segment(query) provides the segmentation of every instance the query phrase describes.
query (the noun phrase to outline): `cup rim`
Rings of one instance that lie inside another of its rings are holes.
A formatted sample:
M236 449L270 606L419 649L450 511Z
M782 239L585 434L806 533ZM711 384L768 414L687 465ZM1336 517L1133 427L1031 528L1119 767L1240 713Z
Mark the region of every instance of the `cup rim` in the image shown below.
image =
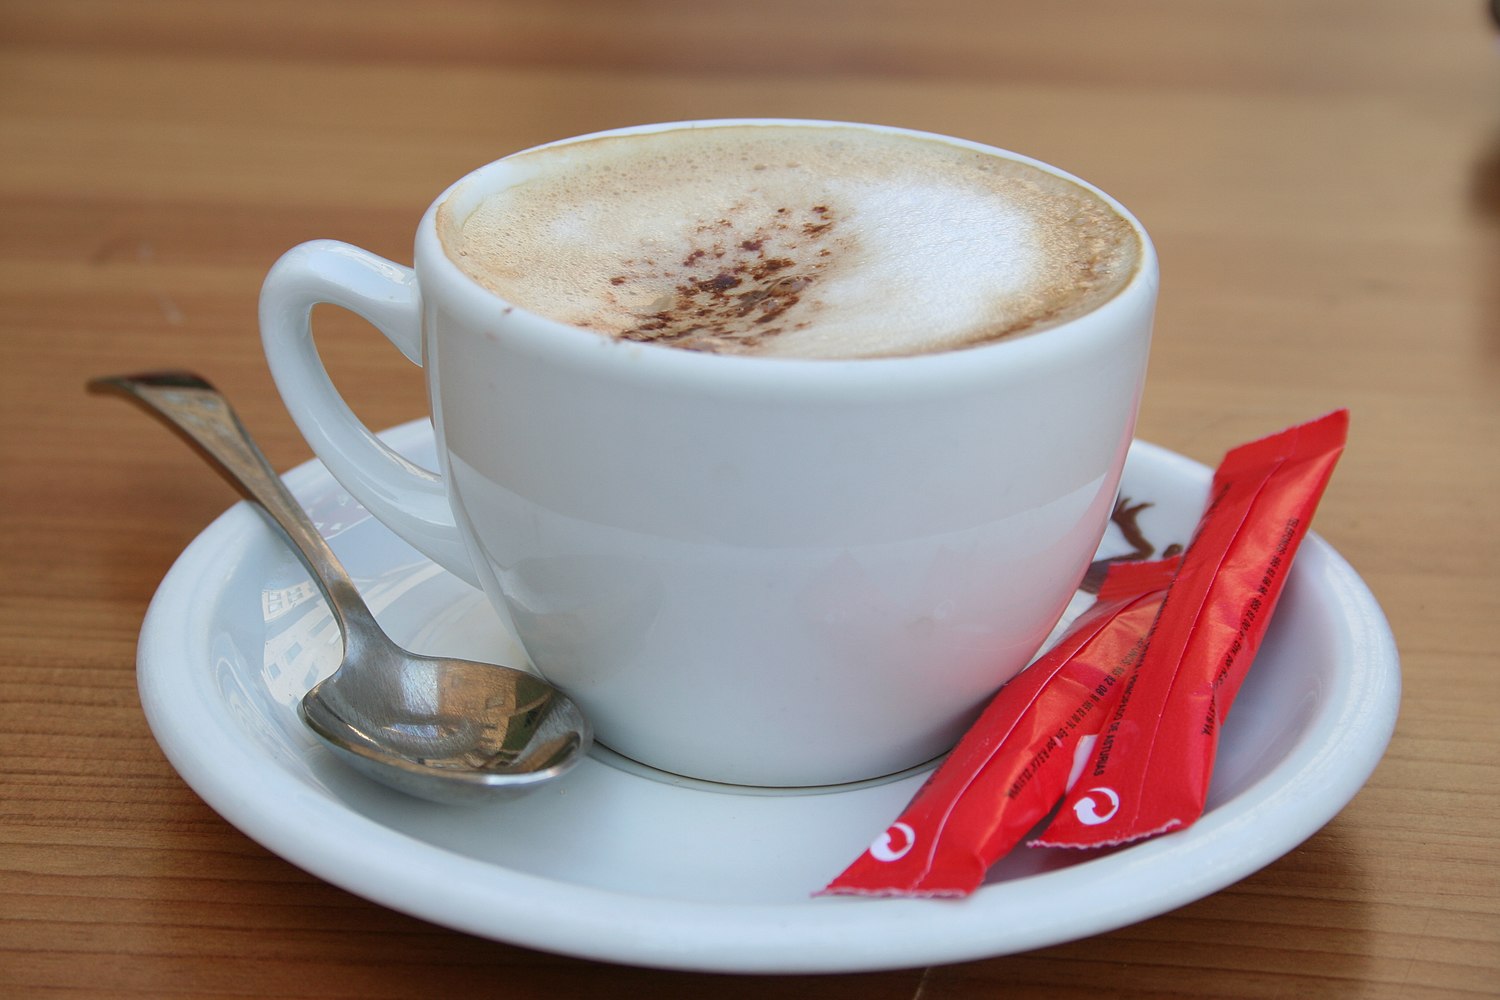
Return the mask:
M923 375L950 377L959 370L977 374L998 365L1021 368L1058 361L1081 350L1119 325L1118 318L1143 309L1149 314L1159 286L1159 262L1154 244L1140 220L1115 198L1093 184L1051 164L1001 147L933 132L880 124L814 119L778 118L728 118L674 121L619 127L558 139L519 150L474 169L448 186L426 209L417 231L414 256L419 288L436 281L443 290L444 310L458 314L477 327L495 330L497 317L506 317L505 339L530 353L594 365L628 364L637 374L649 369L667 377L759 381L775 380L788 389L807 380L822 385L830 379L887 382L899 365L905 379L921 380ZM482 183L510 159L532 151L618 135L643 134L680 129L761 126L850 128L938 141L1028 164L1079 186L1100 198L1129 224L1141 242L1141 256L1131 277L1112 297L1086 313L1053 326L981 344L910 355L846 358L818 358L716 354L645 342L624 341L527 310L475 281L449 258L437 234L437 211L466 185Z

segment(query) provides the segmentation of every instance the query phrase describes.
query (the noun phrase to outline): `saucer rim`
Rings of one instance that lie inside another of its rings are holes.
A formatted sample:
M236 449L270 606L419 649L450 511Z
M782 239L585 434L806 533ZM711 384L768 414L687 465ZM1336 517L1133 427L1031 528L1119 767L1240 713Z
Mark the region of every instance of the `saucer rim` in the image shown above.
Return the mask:
M1364 581L1326 541L1310 533L1293 568L1302 599L1320 595L1345 655L1333 672L1340 684L1295 748L1272 772L1211 812L1189 830L1009 883L986 886L967 900L821 898L782 903L737 903L666 899L564 882L463 856L393 829L306 785L221 727L193 725L184 709L183 637L212 635L214 602L208 597L228 545L271 543L257 514L242 502L224 512L188 545L161 582L143 623L138 654L138 684L148 722L172 765L192 788L229 822L279 856L328 882L393 909L476 935L556 953L631 964L697 971L779 973L872 971L968 960L1024 951L1111 930L1210 895L1277 859L1320 829L1357 793L1377 765L1394 729L1400 694L1399 661L1388 623ZM1167 449L1136 441L1131 460L1165 463L1207 481L1209 469ZM417 419L382 434L398 450L431 438L429 422ZM294 492L332 481L322 464L311 460L285 475ZM1091 900L1091 907L1062 916L1036 913L1038 890L1049 898ZM1102 895L1096 886L1120 871L1151 891ZM1316 728L1323 738L1307 746Z

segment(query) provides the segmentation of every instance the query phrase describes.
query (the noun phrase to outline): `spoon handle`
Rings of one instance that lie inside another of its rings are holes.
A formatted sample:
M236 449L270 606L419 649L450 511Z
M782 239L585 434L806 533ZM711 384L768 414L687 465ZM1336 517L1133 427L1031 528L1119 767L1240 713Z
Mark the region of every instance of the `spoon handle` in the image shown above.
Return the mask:
M163 422L196 449L241 494L259 506L291 544L328 601L336 620L347 638L352 624L374 621L351 578L299 504L283 484L225 398L212 385L198 375L183 370L96 378L87 383L90 392L120 394Z

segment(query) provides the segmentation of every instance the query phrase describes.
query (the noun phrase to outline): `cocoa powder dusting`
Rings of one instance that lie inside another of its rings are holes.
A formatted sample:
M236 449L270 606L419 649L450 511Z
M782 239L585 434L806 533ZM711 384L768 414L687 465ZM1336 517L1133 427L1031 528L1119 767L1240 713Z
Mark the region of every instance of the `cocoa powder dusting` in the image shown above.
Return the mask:
M746 353L758 349L769 339L791 328L806 328L806 322L770 325L801 304L830 253L826 245L837 222L826 204L805 209L779 208L770 219L752 228L723 217L697 226L693 237L703 243L692 247L680 261L687 276L644 273L611 277L610 284L622 290L619 301L627 301L635 285L650 304L638 313L637 323L616 335L621 339L636 342L655 342L708 353ZM669 293L661 294L662 282L675 280Z

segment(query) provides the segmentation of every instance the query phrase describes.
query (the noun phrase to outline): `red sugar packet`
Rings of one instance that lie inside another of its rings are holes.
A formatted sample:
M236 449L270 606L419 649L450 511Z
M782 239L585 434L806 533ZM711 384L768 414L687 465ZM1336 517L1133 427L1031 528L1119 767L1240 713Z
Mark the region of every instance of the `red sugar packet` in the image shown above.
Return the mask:
M1192 824L1203 813L1220 730L1262 639L1286 579L1289 567L1344 446L1348 425L1348 410L1339 411L1230 451L1215 474L1208 505L1160 611L1137 671L1058 814L1033 846L1084 848L1118 845Z
M1124 684L1120 683L1145 649L1145 639L1180 560L1112 563L1095 601L1053 648L1002 688L945 761L925 783L896 822L819 895L848 894L875 896L964 896L977 889L988 868L1052 810L1065 791L1079 741L1098 732Z

